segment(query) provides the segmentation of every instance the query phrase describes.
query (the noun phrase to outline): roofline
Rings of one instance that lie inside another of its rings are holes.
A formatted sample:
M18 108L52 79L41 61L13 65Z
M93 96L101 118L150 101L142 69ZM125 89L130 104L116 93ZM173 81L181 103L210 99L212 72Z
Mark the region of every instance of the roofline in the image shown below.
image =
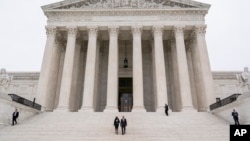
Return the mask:
M63 1L58 2L50 4L49 4L42 6L41 7L43 11L48 10L53 10L51 9L55 8L69 4L72 4L77 3L85 0L65 0ZM171 1L180 3L185 4L187 4L193 6L201 6L202 10L204 8L208 10L210 10L208 9L212 6L209 4L203 3L191 0L171 0Z

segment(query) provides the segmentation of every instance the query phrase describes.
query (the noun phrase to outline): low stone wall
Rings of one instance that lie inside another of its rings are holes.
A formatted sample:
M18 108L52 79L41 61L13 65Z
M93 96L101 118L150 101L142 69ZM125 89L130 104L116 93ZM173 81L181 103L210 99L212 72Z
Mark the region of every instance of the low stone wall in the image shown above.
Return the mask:
M244 93L240 96L238 98L235 102L232 103L219 108L212 111L211 110L212 114L213 114L227 121L228 123L233 124L234 124L234 122L233 118L231 114L234 108L238 113L239 115L239 120L240 124L250 124L250 111L249 113L250 105L250 91Z
M18 116L17 122L20 123L28 118L29 118L35 115L40 113L40 111L34 109L20 104L13 101L12 101L10 97L6 95L0 94L0 128L7 126L12 124L12 113L16 110L14 109L18 109L19 113L19 118Z

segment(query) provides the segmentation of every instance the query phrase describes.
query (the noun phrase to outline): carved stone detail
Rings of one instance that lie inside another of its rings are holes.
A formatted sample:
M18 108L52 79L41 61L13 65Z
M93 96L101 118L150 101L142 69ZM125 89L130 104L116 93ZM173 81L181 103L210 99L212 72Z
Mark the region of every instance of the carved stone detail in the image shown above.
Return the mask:
M89 37L97 37L98 33L98 26L88 26L87 29Z
M75 36L79 33L78 32L77 26L68 26L67 28L68 36Z
M2 85L6 90L9 86L11 81L12 81L13 77L14 76L10 75L7 74L5 69L1 69L0 76L0 85Z
M131 27L131 31L133 35L134 36L141 36L142 28L143 27L138 25L134 25Z
M205 36L206 32L206 25L196 25L194 29L195 35L198 36Z
M102 9L115 9L120 8L127 9L138 8L142 9L155 8L161 9L182 8L195 8L195 6L187 5L188 4L179 3L167 0L160 0L162 1L156 0L97 0L93 1L88 0L84 1L56 8L57 9L91 9L95 8Z
M186 26L174 26L173 30L174 28L174 32L175 36L183 36L184 34L184 27Z
M124 20L124 18L118 16L132 16L130 15L140 16L140 19L137 21L150 20L154 21L156 19L151 19L153 18L148 16L153 15L158 15L157 20L166 21L205 21L204 17L207 12L205 11L200 10L192 11L186 11L170 10L172 11L166 10L167 11L150 10L144 11L140 10L136 11L128 10L124 10L124 9L120 11L110 9L112 10L102 11L83 11L85 12L77 11L70 11L64 12L66 11L56 11L52 13L48 12L44 12L48 18L48 22L80 22L98 20L102 21L103 20L107 20L106 17L101 17L104 16L117 16L116 19L123 20ZM93 18L98 15L98 19Z
M113 37L117 37L119 32L119 26L109 26L108 29L110 37L112 36Z
M45 27L47 36L56 36L57 30L56 26L47 26Z
M162 36L163 34L163 25L154 25L152 29L152 31L155 37L156 36Z

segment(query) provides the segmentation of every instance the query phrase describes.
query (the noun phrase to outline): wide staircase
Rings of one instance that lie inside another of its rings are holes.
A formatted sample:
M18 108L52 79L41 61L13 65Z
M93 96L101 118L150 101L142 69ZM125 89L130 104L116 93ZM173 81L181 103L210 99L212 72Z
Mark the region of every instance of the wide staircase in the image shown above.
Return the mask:
M229 141L229 125L224 121L211 114L204 112L171 112L169 117L164 115L164 113L149 112L145 113L107 113L99 112L101 113L71 112L49 112L45 113L42 113L14 126L10 126L0 129L0 141ZM123 114L127 118L128 124L125 135L121 135L121 130L119 127L119 135L115 134L113 123L115 116L122 117Z

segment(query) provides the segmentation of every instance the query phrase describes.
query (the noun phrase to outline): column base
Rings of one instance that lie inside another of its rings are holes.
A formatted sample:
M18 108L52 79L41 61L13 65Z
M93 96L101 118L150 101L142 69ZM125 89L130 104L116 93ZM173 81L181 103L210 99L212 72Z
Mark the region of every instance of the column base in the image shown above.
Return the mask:
M107 106L104 110L103 112L119 112L117 108L118 107L112 106Z
M180 112L196 112L198 111L191 106L185 106L184 108L183 106Z
M85 107L81 107L80 111L79 109L78 112L94 112L94 111L93 107L87 106L83 106Z
M163 113L165 113L165 107L163 106L159 106L158 108L157 106L156 112Z
M137 107L133 107L132 112L146 112L146 109L142 106L135 106Z
M55 112L69 112L69 110L67 106L59 106L58 108L53 111Z

